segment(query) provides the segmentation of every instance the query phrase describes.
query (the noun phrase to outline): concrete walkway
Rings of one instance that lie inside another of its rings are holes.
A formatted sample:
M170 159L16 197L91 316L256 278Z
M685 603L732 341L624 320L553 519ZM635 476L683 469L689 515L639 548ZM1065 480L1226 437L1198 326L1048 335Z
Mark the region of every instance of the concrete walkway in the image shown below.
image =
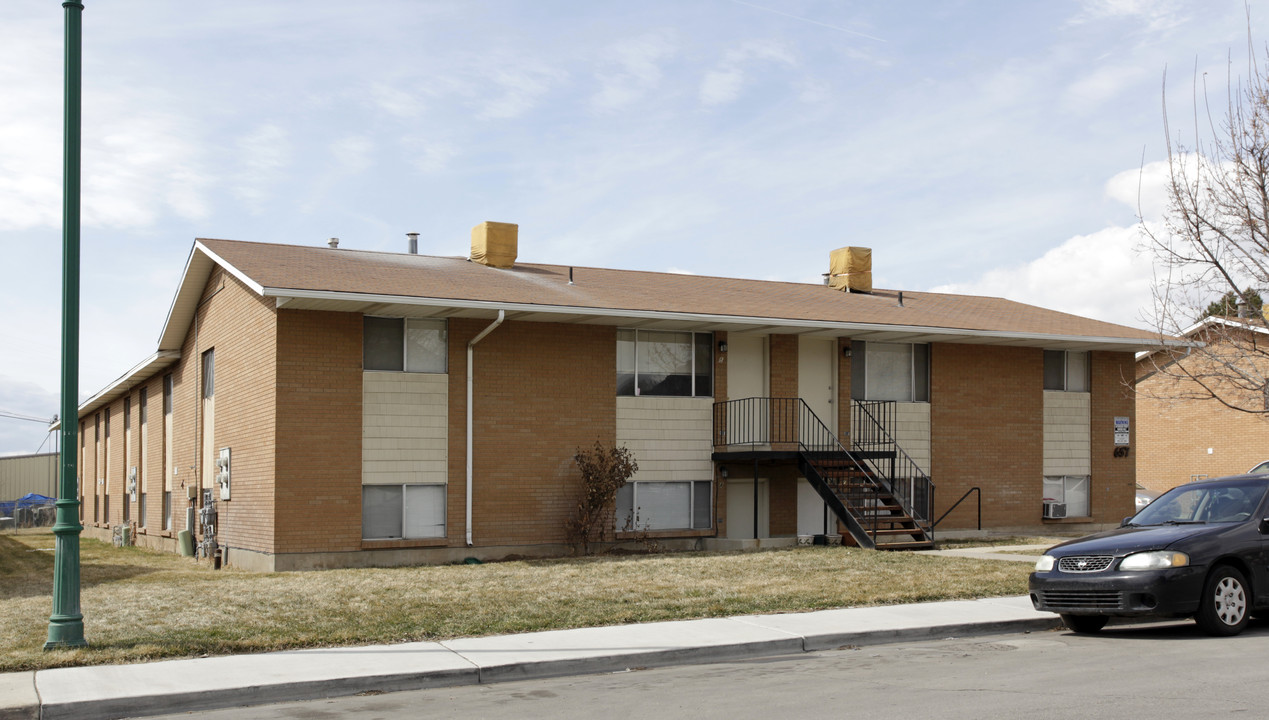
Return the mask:
M350 695L366 692L389 692L563 675L608 672L647 666L715 662L920 639L1049 629L1061 625L1056 615L1034 611L1026 596L641 624L382 646L317 649L124 665L65 668L0 675L0 719L116 718L152 715Z
M916 554L922 554L940 556L957 557L1024 562L1034 564L1050 545L1008 545L1004 546L980 547L940 550L916 551Z

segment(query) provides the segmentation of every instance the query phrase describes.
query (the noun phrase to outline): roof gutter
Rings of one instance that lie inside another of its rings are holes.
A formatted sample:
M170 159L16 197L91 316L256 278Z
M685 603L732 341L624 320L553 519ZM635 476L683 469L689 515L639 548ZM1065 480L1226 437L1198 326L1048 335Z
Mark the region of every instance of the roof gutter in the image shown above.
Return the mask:
M473 513L473 423L474 411L473 407L474 387L473 367L474 346L500 325L505 320L505 310L499 309L497 319L478 334L467 344L466 393L466 514L465 519L466 545L470 547L473 543L472 517Z
M574 315L637 320L665 320L734 325L741 324L813 330L832 330L842 332L898 332L959 338L981 338L1003 341L999 344L1021 341L1060 342L1120 346L1133 350L1145 346L1186 346L1186 341L1173 338L1073 335L942 327L785 318L577 306L565 306L438 298L282 288L265 286L261 295L278 298L278 307L283 307L292 299L330 300L366 303L487 310L506 310L511 312Z

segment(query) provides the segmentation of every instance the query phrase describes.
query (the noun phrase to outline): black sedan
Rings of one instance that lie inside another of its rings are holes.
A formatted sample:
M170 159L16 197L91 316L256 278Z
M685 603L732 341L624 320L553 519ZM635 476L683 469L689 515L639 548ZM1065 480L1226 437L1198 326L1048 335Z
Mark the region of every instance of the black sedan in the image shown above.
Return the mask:
M1059 613L1069 629L1083 633L1098 632L1110 617L1194 617L1201 628L1213 635L1234 635L1244 629L1251 615L1269 611L1269 510L1266 506L1269 476L1231 476L1174 487L1114 530L1067 542L1049 549L1038 563L1028 585L1035 609Z

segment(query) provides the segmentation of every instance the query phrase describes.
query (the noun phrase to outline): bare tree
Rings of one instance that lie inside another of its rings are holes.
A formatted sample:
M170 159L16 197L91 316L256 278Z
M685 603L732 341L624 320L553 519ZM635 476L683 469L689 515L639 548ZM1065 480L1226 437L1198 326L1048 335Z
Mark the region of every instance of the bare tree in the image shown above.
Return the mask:
M1248 14L1248 53L1245 77L1235 74L1232 56L1229 62L1225 87L1226 106L1221 119L1214 118L1205 73L1194 72L1194 141L1188 146L1172 132L1166 109L1166 72L1164 79L1164 128L1168 146L1167 210L1161 226L1142 220L1144 244L1155 260L1154 322L1161 337L1187 335L1196 345L1160 351L1152 355L1151 383L1138 383L1139 394L1179 400L1213 400L1245 413L1269 413L1269 337L1257 289L1269 288L1269 78L1257 63Z
M591 541L605 539L607 532L614 524L614 506L617 493L638 470L638 464L629 448L606 445L597 440L592 448L583 450L579 448L573 458L581 473L581 496L578 501L576 515L566 523L566 532L570 541L579 546L583 554L589 554Z

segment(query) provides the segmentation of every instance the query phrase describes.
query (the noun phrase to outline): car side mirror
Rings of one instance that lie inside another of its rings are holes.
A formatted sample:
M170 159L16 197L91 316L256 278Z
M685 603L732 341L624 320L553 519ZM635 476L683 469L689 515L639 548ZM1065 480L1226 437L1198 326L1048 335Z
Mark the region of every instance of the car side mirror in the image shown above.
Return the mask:
M1134 516L1128 516L1121 519L1120 527L1125 527L1129 525L1131 521Z
M1269 516L1261 520L1258 526L1258 529L1261 534L1269 534Z

